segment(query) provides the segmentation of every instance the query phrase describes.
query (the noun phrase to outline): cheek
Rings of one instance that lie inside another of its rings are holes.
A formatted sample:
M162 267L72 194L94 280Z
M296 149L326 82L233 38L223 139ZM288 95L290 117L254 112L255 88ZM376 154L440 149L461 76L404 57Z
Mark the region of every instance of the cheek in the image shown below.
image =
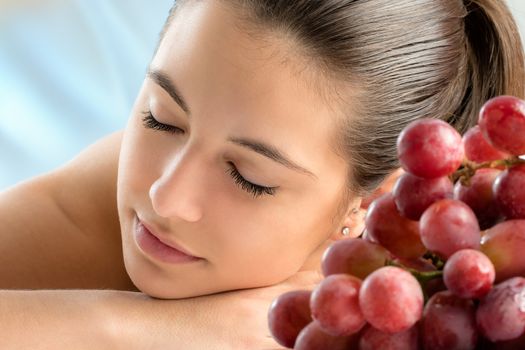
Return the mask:
M221 254L220 270L224 273L223 277L233 283L243 283L239 287L249 287L262 286L277 283L289 277L298 271L303 265L308 257L323 240L318 230L319 226L318 217L290 204L282 205L268 202L265 208L260 210L236 207L232 208L233 217L240 218L232 221L231 229L227 231L221 230L222 234L218 241L218 250Z

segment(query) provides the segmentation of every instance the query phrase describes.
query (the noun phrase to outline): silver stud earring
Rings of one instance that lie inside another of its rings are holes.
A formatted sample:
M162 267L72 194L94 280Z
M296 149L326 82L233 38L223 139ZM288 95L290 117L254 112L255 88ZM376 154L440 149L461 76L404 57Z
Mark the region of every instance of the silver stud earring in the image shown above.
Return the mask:
M345 226L342 230L342 235L344 236L348 236L350 233L350 228L346 227Z

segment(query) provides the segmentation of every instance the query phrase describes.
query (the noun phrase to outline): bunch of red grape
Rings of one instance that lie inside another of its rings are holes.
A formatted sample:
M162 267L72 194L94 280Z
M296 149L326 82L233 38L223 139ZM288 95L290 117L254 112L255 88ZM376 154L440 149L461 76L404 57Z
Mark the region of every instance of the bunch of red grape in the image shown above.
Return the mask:
M365 220L365 233L359 238L342 239L332 244L325 252L322 259L323 280L313 291L299 290L285 293L274 300L268 314L269 326L275 340L285 347L304 350L321 349L379 349L383 350L438 349L525 349L525 160L518 156L525 154L525 101L511 96L499 96L488 101L480 111L478 124L462 136L447 123L436 119L423 119L410 123L397 139L398 158L405 173L399 177L392 190L376 199L369 206Z

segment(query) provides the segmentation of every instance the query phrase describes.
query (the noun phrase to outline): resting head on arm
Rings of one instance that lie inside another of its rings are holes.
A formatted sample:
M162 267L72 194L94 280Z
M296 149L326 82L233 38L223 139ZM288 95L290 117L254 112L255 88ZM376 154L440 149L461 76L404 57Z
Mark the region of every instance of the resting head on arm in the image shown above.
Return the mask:
M398 1L393 5L387 0L349 1L211 1L185 0L174 7L127 125L118 162L118 180L102 171L104 178L89 176L107 167L116 172L116 153L108 164L83 164L81 159L63 175L76 175L67 182L67 176L51 183L64 194L76 189L66 204L77 205L61 226L79 234L121 228L122 242L112 238L110 251L114 254L121 242L126 273L141 291L157 298L179 298L216 293L206 297L181 300L153 300L137 292L88 291L90 304L77 303L73 297L64 309L64 294L78 295L81 291L10 294L20 302L5 297L4 309L14 309L11 335L23 340L39 339L17 333L36 320L51 342L57 341L55 324L73 328L71 313L86 316L85 310L111 310L95 320L114 320L115 337L124 348L170 348L179 339L187 340L188 348L203 349L202 340L215 346L264 337L267 310L272 298L288 289L310 288L324 247L335 239L343 239L342 227L359 227L352 209L398 167L395 155L395 139L402 128L413 119L430 116L447 120L462 132L476 121L476 110L487 98L505 93L523 97L523 54L516 27L502 1ZM180 245L202 259L188 264L168 264L137 245L134 234L137 215L167 242ZM276 160L276 151L242 139L265 141L303 169ZM96 202L96 225L82 225L95 216L78 209L81 203ZM49 193L48 180L24 189L27 196L37 190L40 198ZM88 285L100 285L95 276L112 264L99 262ZM33 247L41 231L30 231L26 234ZM253 341L229 348L263 348ZM51 221L64 215L55 207ZM46 305L30 312L25 312L31 305ZM86 250L79 239L74 248ZM35 302L37 293L48 302ZM81 271L92 264L76 264ZM120 144L120 136L109 144ZM71 224L82 226L77 233ZM101 302L98 295L110 295ZM102 199L107 188L107 204ZM95 186L98 190L83 196ZM97 179L108 187L97 186ZM277 189L262 189L253 184Z
M318 269L322 253L332 241L343 238L342 228L360 226L355 211L362 199L398 168L395 145L398 133L410 122L423 116L444 119L462 132L476 123L478 109L486 99L503 93L523 97L523 53L515 25L503 2L491 0L467 1L402 0L395 3L384 0L354 1L209 1L183 0L173 7L126 127L119 160L117 202L122 238L124 263L131 280L141 291L154 297L172 299L277 284L300 271ZM162 240L185 250L197 259L183 263L171 263L151 252L152 237L138 228L147 227Z

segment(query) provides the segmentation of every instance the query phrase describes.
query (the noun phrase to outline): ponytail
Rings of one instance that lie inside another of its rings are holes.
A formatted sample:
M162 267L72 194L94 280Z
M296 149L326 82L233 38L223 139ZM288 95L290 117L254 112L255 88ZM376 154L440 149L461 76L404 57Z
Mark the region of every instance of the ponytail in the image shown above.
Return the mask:
M465 31L467 39L466 43L468 59L467 76L469 80L467 84L463 102L459 110L455 113L456 119L453 123L458 130L462 133L477 123L478 113L484 103L489 99L499 95L511 95L521 98L525 98L525 61L522 43L517 26L508 8L502 0L465 0L465 5L467 12L465 19Z

